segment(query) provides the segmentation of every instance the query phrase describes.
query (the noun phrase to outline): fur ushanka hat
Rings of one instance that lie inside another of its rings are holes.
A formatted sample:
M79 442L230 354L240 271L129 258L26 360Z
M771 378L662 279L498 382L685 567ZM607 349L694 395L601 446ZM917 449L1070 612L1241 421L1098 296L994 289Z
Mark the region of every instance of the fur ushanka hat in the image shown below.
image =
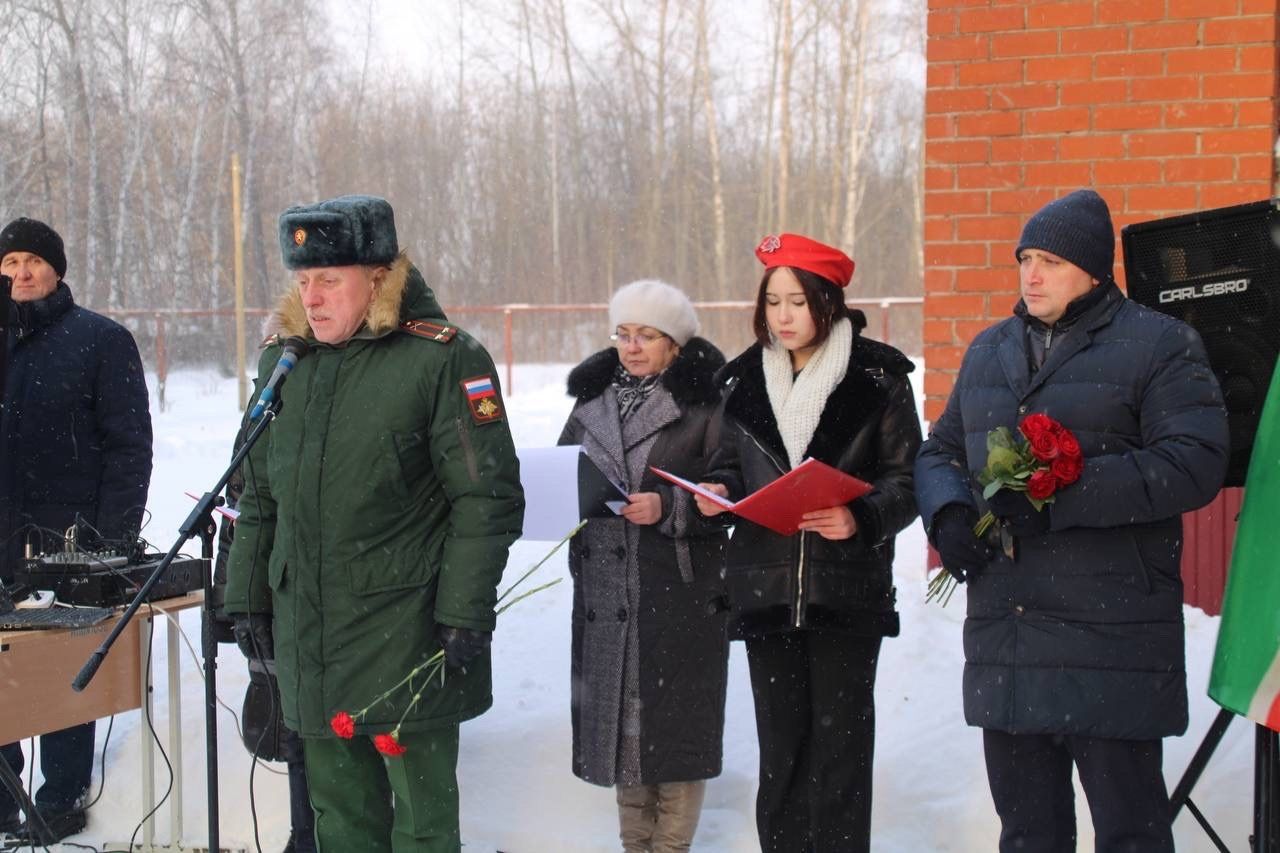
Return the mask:
M361 195L347 195L310 205L289 207L279 216L279 238L284 266L291 270L325 267L391 265L399 252L392 208L386 200L378 197Z

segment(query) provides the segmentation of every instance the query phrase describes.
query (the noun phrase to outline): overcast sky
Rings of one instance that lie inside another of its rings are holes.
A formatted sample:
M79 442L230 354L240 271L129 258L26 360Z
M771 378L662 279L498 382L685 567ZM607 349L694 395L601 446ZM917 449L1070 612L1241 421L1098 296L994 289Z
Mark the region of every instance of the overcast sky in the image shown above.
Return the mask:
M356 66L362 60L368 18L372 12L375 52L383 69L439 72L456 67L459 14L463 15L467 54L500 64L503 54L512 50L508 33L476 28L480 20L505 16L514 21L519 15L519 4L509 0L407 0L328 0L335 34ZM773 4L770 0L710 0L714 60L721 69L740 70L766 46ZM603 17L588 0L567 0L568 22L574 40L588 55L607 39ZM696 14L694 0L674 0L669 8L669 16ZM632 15L655 4L632 4ZM733 51L726 51L724 45L734 45Z

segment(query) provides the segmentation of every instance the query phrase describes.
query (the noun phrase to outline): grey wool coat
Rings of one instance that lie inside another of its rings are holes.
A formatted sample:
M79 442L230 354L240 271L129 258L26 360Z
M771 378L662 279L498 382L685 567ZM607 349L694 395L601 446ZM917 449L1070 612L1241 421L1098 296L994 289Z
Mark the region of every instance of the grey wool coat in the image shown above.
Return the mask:
M714 446L713 417L718 397L712 378L725 359L714 346L695 336L679 353L647 400L622 424L611 380L619 361L613 348L592 355L571 372L567 388L576 401L559 443L580 445L603 472L630 492L656 492L661 496L662 514L658 524L639 526L617 518L593 518L570 544L569 564L574 586L572 625L572 682L573 772L586 781L601 785L658 783L706 779L719 774L721 767L728 648L722 566L726 533L700 516L690 494L668 484L649 471L651 464L696 482Z

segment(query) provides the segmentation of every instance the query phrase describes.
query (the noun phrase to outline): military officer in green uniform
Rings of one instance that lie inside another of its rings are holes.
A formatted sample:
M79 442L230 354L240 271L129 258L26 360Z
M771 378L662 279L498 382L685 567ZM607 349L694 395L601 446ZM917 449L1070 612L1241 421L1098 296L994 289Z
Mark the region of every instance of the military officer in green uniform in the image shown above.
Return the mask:
M524 505L517 460L492 359L478 342L449 322L419 272L399 249L391 206L380 197L348 196L285 210L278 222L283 261L295 278L272 318L278 335L261 355L257 395L280 359L280 339L298 336L311 346L278 391L280 413L245 462L245 489L228 569L225 609L236 618L237 639L249 655L275 661L286 725L301 735L320 851L459 851L457 763L460 722L483 713L492 703L489 641L495 624L494 603L510 545L521 533ZM417 702L406 688L375 700L442 647L448 663L444 681L422 688ZM356 715L353 738L337 737L329 723L339 711ZM392 758L378 753L374 735L397 734Z

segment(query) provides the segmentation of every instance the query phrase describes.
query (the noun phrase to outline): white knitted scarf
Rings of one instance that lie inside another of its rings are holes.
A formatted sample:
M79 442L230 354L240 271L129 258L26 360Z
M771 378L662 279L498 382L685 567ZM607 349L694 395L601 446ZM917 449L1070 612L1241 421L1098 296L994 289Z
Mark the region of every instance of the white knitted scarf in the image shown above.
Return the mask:
M852 344L852 327L848 318L841 318L833 324L829 337L813 354L798 376L794 376L789 351L776 344L762 349L762 363L767 393L792 469L799 464L812 439L828 397L846 375Z

